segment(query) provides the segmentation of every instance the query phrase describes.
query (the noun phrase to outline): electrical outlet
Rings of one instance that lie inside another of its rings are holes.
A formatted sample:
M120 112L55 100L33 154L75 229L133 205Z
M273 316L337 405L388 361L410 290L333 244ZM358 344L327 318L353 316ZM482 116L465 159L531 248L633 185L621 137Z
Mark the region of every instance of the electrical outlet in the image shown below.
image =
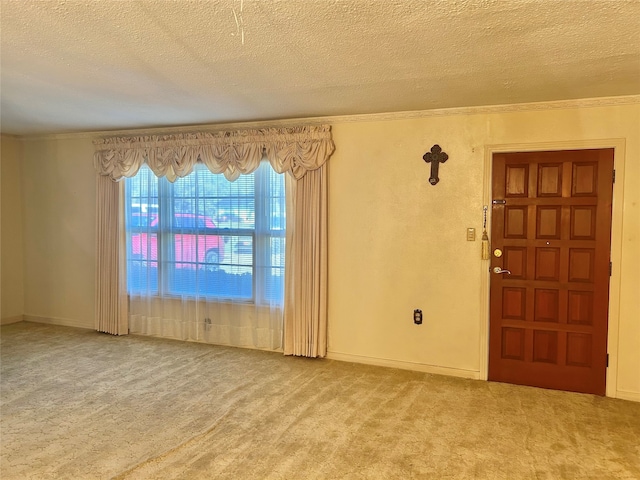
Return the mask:
M413 315L414 323L418 325L422 324L423 317L422 314L422 310L418 309L415 309Z

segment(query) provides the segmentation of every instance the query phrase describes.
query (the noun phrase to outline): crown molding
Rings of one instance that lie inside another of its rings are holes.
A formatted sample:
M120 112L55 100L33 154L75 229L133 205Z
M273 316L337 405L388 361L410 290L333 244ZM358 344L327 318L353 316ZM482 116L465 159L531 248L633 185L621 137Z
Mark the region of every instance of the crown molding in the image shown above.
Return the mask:
M6 139L19 140L27 137L22 137L18 135L2 133L0 133L0 140L2 139Z
M308 117L227 123L190 125L148 128L95 131L37 135L5 135L27 141L58 139L96 138L109 136L170 134L190 132L214 132L224 130L252 129L309 125L388 121L413 119L442 116L490 114L569 109L575 109L620 106L640 104L640 95L621 96L566 100L497 105L458 107L438 109L380 113L334 116Z
M581 99L537 102L495 105L462 107L416 111L393 112L367 115L357 115L341 117L330 117L336 123L335 119L340 119L340 123L346 122L412 119L436 116L471 115L522 112L567 109L573 109L616 106L640 104L640 95L630 95L626 96L604 97Z

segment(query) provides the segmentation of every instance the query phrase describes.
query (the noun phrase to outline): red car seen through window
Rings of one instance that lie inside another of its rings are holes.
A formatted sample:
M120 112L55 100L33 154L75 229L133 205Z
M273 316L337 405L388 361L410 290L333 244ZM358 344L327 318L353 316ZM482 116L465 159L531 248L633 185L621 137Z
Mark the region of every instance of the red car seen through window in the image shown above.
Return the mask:
M175 213L173 225L174 260L176 268L189 268L194 269L200 266L209 270L217 268L224 255L224 242L221 236L206 233L206 230L217 228L210 218L206 216L181 213ZM133 213L130 218L134 231L131 236L131 249L132 259L139 260L152 261L152 267L157 267L158 253L158 217L157 213L142 215L138 213ZM148 231L139 231L139 227L148 229Z

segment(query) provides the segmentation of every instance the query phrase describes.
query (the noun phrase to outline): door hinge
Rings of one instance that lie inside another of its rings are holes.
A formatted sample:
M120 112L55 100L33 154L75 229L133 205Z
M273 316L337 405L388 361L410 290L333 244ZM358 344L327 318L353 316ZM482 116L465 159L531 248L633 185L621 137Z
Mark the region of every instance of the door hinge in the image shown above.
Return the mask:
M609 354L607 354L606 357L606 367L609 367Z
M612 262L610 262L609 265L609 275L612 276Z
M616 173L615 168L612 173L612 183L615 183Z

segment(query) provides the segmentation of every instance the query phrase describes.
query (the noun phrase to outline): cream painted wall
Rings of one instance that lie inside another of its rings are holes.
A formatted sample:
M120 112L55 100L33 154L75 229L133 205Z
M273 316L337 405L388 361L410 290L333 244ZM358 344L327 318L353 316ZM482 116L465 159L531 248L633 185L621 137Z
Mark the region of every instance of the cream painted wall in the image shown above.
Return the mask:
M23 274L24 265L23 246L23 226L22 191L21 187L22 171L21 161L22 153L22 142L17 138L3 135L0 141L1 150L0 155L1 200L0 227L1 232L0 247L0 297L1 309L0 322L5 323L21 320L24 305Z
M329 166L329 352L478 372L479 320L481 270L479 256L480 242L465 242L466 227L473 227L480 233L482 215L483 159L486 117L449 116L434 118L334 125L333 133L336 149ZM432 187L428 182L430 167L421 157L436 142L451 158L440 167L440 184ZM413 311L416 307L423 310L424 322L420 327L413 324Z
M333 358L399 366L480 378L482 361L480 343L482 321L486 321L481 281L488 265L480 259L480 241L466 242L466 227L473 227L481 233L486 145L528 144L611 139L625 139L624 182L617 182L615 188L624 190L623 205L616 204L613 212L622 212L623 234L616 239L622 258L620 268L619 329L617 389L626 397L640 400L640 291L640 105L468 115L435 116L406 120L333 124L333 134L337 149L330 161L329 256L329 353ZM440 169L440 183L434 187L428 183L429 167L421 157L435 142L441 145L451 158ZM412 323L413 308L422 308L425 322L419 327Z
M91 139L84 137L62 140L29 140L25 141L23 166L24 184L25 312L25 319L44 321L73 326L92 328L94 324L95 244L95 171L92 164L93 150Z
M481 343L485 318L482 282L486 277L485 264L480 259L480 238L484 194L485 151L488 145L534 144L617 139L625 145L624 178L615 185L625 192L613 209L622 226L617 248L622 260L616 275L621 279L618 316L619 336L615 395L640 401L640 305L637 300L640 289L640 105L628 105L503 113L457 114L380 121L332 122L336 151L329 163L329 355L334 358L410 368L479 378L482 368ZM25 141L24 151L25 315L88 328L93 327L95 191L91 135ZM429 166L422 161L422 154L438 142L451 158L441 168L439 185L428 185ZM423 308L425 324L416 327L412 321L413 308ZM465 238L466 227L476 227L478 241L468 243Z

